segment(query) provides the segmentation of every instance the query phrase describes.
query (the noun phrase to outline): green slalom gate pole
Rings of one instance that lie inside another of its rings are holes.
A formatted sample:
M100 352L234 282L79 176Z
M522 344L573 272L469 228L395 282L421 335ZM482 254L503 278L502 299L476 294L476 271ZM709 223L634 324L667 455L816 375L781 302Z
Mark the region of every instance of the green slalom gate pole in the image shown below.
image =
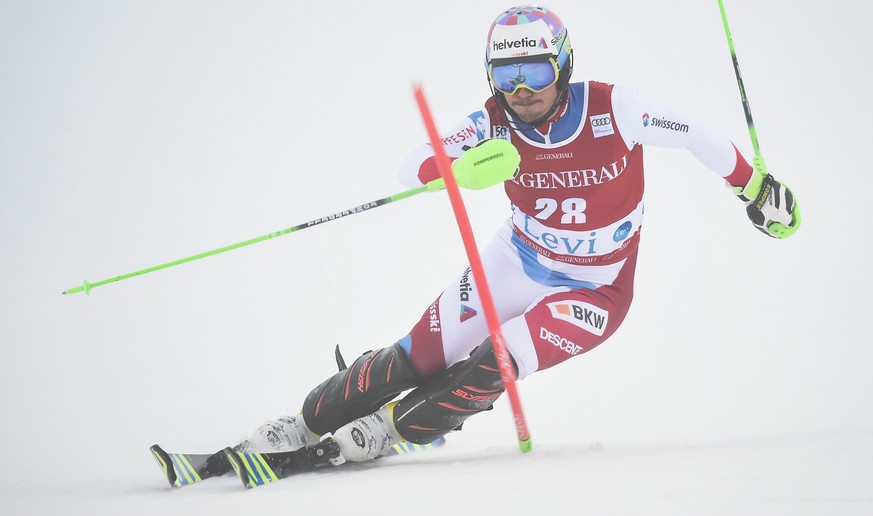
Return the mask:
M202 253L107 279L91 283L86 280L80 285L63 291L62 294L73 294L81 292L89 294L92 289L104 285L190 262L250 245L291 233L365 211L413 196L426 191L432 191L444 188L442 181L432 181L426 185L408 190L391 196L386 197L326 216L315 219L292 227Z

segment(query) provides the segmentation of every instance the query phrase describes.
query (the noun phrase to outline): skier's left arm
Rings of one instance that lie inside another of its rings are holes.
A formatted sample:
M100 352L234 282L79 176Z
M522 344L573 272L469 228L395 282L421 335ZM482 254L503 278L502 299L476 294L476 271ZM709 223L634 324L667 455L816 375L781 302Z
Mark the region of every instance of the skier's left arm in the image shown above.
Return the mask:
M613 90L612 99L616 125L630 148L634 144L646 144L670 148L683 148L689 150L701 163L724 179L726 184L746 206L747 214L754 226L769 236L776 238L785 238L796 232L800 225L800 213L791 190L767 172L763 159L758 156L753 160L754 166L750 165L731 141L719 133L688 114L670 105L658 97L629 86L616 85Z

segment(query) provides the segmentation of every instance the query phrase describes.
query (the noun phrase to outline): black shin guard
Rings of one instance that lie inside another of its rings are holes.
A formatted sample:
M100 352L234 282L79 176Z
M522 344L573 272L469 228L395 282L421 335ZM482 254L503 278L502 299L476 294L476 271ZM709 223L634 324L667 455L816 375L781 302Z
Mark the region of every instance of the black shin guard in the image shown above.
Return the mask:
M302 413L305 421L310 430L319 435L335 431L340 427L356 418L372 413L399 394L418 385L418 378L408 361L402 348L396 344L389 347L365 353L361 356L349 367L338 372L310 392L304 402Z
M453 365L404 397L393 410L395 427L403 438L410 442L418 444L426 444L456 428L471 416L479 412L490 409L495 400L503 393L504 387L490 338L472 352L468 359ZM517 368L513 362L514 372L517 377Z

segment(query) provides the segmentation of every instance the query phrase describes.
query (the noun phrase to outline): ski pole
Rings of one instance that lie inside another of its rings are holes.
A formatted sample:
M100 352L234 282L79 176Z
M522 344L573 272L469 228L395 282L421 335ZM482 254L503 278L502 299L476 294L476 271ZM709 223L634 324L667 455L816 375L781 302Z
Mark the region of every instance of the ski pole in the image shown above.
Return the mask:
M756 158L762 159L755 127L750 107L739 66L738 61L729 26L723 0L718 0L720 10L726 36L728 43L743 107L754 152Z
M745 116L754 153L753 164L754 169L763 177L768 176L767 166L760 150L758 139L751 111L739 66L724 6L723 0L718 0L720 11L738 85ZM792 224L787 227L782 224L775 224L776 229L770 234L779 238L786 238L792 235L799 229L801 222L800 208L795 202L792 212ZM790 192L789 187L782 185Z
M226 252L291 233L338 219L366 211L428 191L438 190L444 187L441 181L432 181L426 185L401 192L397 194L359 205L353 208L322 217L285 229L202 253L111 278L91 283L84 279L82 285L65 290L61 294L72 294L84 291L88 296L91 290L97 287L141 275Z
M531 452L532 444L517 389L511 358L507 349L483 267L457 181L453 172L446 152L442 144L434 121L427 104L421 85L416 85L413 90L432 146L434 150L439 171L445 183L468 257L473 276L476 282L490 332L503 384L509 398L515 421L519 444L522 453Z

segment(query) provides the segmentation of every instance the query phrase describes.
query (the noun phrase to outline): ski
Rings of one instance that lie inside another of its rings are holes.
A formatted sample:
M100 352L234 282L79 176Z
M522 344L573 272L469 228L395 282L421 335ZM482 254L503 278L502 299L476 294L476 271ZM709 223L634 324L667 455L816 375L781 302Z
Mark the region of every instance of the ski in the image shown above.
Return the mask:
M224 452L231 466L246 489L260 486L301 473L311 472L319 469L342 466L345 462L335 441L331 438L326 438L315 445L289 452L277 452L253 453L236 451L227 447ZM440 447L445 444L445 438L441 437L432 442L424 445L418 445L406 442L395 444L385 456L402 455Z
M150 451L163 471L171 487L180 487L202 481L211 477L223 475L232 471L231 465L227 460L224 450L211 454L197 454L169 453L164 450L157 444L150 447Z
M268 452L256 453L235 451L231 448L226 448L224 452L227 459L243 485L248 489L270 483L300 473L308 472L325 467L340 465L343 461L337 444L331 437L321 441L315 445L288 452Z
M393 445L391 449L386 453L386 457L390 456L401 455L442 447L446 442L446 438L441 436L430 443L422 445L406 442L401 442Z
M315 445L291 452L239 452L229 447L212 454L168 453L157 444L150 447L150 451L158 463L171 487L176 488L200 482L206 479L234 472L248 490L299 473L309 472L328 466L339 466L339 450L333 439L326 439ZM444 446L446 440L443 436L430 443L423 445L404 442L393 445L385 456L403 455Z

